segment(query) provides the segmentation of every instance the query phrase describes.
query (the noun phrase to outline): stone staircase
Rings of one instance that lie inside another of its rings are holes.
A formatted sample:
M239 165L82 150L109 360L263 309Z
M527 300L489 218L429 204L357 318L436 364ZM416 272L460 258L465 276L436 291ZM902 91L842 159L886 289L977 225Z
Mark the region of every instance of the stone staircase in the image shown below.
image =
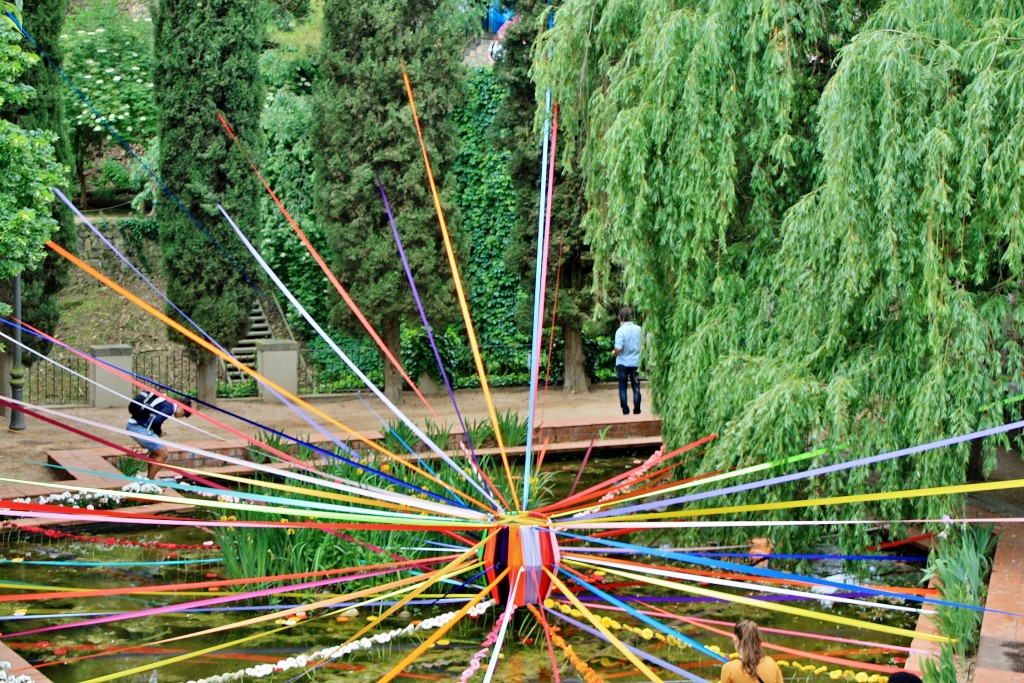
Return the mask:
M256 360L256 345L258 341L272 338L272 334L268 320L260 301L256 300L249 314L250 324L249 331L246 337L239 341L237 345L231 349L231 354L240 362L249 367L254 367ZM235 383L246 379L247 375L231 365L225 364L226 375L229 383Z

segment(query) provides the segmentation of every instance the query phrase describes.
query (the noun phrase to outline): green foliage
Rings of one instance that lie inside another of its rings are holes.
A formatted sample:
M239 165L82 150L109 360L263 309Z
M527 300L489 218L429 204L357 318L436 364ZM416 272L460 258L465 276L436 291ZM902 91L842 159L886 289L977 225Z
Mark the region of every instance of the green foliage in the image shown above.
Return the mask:
M283 530L224 527L219 526L214 528L214 538L221 551L224 567L224 575L230 579L273 576L281 562L288 557L288 547L290 539ZM221 516L222 521L278 521L272 517L260 512L255 507L236 511L231 515ZM254 584L249 584L246 590L256 590L271 587L270 581Z
M613 265L623 268L630 300L643 303L646 330L655 340L648 355L656 404L669 448L718 431L702 469L732 468L818 446L859 456L973 431L1005 420L995 404L1024 365L1022 349L1020 183L1014 180L1023 158L1014 121L1024 105L1024 91L1016 75L1024 55L1024 10L1015 5L933 0L779 4L742 0L597 2L568 1L560 8L554 30L540 38L535 73L563 105L564 160L575 161L586 178L586 227L599 264L596 286L603 293ZM812 488L791 484L740 497L734 503L962 483L970 449L945 448L940 457L910 457L816 482ZM957 499L928 497L844 506L843 516L894 519L939 516L958 504ZM796 531L774 530L775 547L788 548ZM983 455L990 458L999 440L988 440ZM812 510L822 520L836 512Z
M258 396L258 385L256 379L248 376L247 378L234 382L228 382L218 381L216 391L217 397L222 398L244 398Z
M123 188L129 185L131 176L128 168L121 163L113 159L108 158L102 162L96 184L102 187L104 186L112 188Z
M436 359L425 330L422 326L407 325L402 327L401 338L402 360L403 366L414 381L423 373L427 373L431 378L440 383L442 378ZM442 363L449 380L456 386L459 378L467 373L473 373L471 356L465 335L460 333L461 327L452 325L442 334L434 333L434 337Z
M614 337L605 334L592 337L588 336L583 337L584 353L587 360L587 370L589 375L593 380L603 382L616 380L616 372L613 360L609 362L610 352L614 344Z
M468 300L481 345L500 346L525 343L527 337L518 332L515 325L515 310L527 294L519 288L520 277L504 260L517 218L517 196L507 169L509 153L496 147L488 134L498 110L507 93L490 70L475 69L463 85L464 101L452 112L459 143L453 166L456 195L464 231L469 238L471 246L465 273L468 285Z
M57 227L50 208L54 198L49 188L63 183L63 170L55 158L52 134L37 130L28 130L5 119L0 119L0 251L4 255L0 262L0 280L5 280L43 260L42 247ZM19 44L19 36L6 18L0 25L0 106L4 110L27 103L33 90L18 80L26 68L37 61L36 57L23 51Z
M57 162L63 166L57 186L67 190L67 171L74 165L63 106L64 84L54 69L39 59L23 73L19 82L34 89L33 97L20 103L10 102L0 108L4 118L25 130L44 131L49 134ZM47 333L54 331L61 316L56 294L68 283L70 264L56 253L46 249L42 261L22 272L22 319ZM19 21L32 35L38 47L59 63L62 57L59 37L67 10L67 0L41 0L29 4ZM62 203L54 201L50 213L57 222L57 229L52 235L52 240L75 252L77 239L72 213ZM49 351L50 342L29 334L23 342L43 355ZM0 279L0 301L10 301L13 293L10 281ZM22 360L30 365L37 357L27 353ZM28 40L22 40L22 48L27 51L33 50ZM9 25L6 19L0 20Z
M76 6L68 17L62 40L64 55L63 69L93 109L71 88L63 88L64 100L73 132L73 146L80 165L84 163L110 143L112 139L97 117L97 113L128 142L138 144L148 141L157 133L157 119L153 91L153 75L152 25L148 18L138 18L121 8L116 0L89 0Z
M157 220L155 218L139 217L133 216L129 218L119 218L114 226L124 243L124 254L143 271L154 272L154 267L147 255L147 246L156 245L158 236Z
M271 4L280 9L271 9L272 23L269 33L270 40L276 44L305 51L315 52L319 46L323 28L323 0L275 0Z
M984 607L988 579L992 566L992 556L996 541L992 526L965 525L947 527L946 531L938 538L930 556L924 580L938 579L942 599L953 603ZM980 630L983 612L958 607L938 606L935 620L941 634L952 640L942 645L939 662L926 658L923 665L927 680L953 683L961 678L956 675L966 676L965 667L969 656L976 651L980 637Z
M261 431L255 435L255 441L265 445L271 449L294 454L297 459L308 460L318 457L315 451L305 446L298 446L291 439L272 433ZM263 464L279 458L272 454L269 449L254 445L248 448L246 458L254 463ZM309 441L300 437L300 440Z
M442 193L455 141L448 120L460 93L454 84L460 81L462 44L456 27L461 12L453 0L422 2L399 0L365 3L330 0L325 3L325 26L318 78L314 85L313 145L320 152L315 156L316 206L327 230L331 267L395 354L400 354L400 321L414 315L415 309L383 207L375 176L379 175L385 187L418 288L434 326L441 330L454 315L449 274L432 201L425 179L422 158L402 80L401 64L405 65L416 93L417 107L431 159ZM356 331L358 324L343 303L332 311L332 321L346 331ZM388 371L386 391L394 398L399 393L398 376Z
M538 214L541 176L548 172L541 169L543 133L550 130L555 118L553 112L547 126L534 126L533 110L538 94L529 73L532 62L531 54L539 34L546 28L549 5L528 0L516 4L519 21L507 27L501 56L495 62L494 73L497 80L508 93L495 115L489 134L492 142L507 152L507 171L514 187L515 220L508 247L502 256L511 272L519 273L521 288L532 293L536 287ZM572 164L564 164L554 173L550 212L550 230L544 318L546 327L555 318L570 351L560 360L567 390L586 391L588 382L587 362L578 342L585 325L595 312L595 301L591 289L592 257L585 238L581 219L585 210L582 177L572 171ZM522 330L532 330L534 296L527 296L519 301L518 322ZM565 144L564 133L559 131L558 146Z
M444 422L436 423L428 417L424 421L424 432L432 442L442 449L448 449L452 444L450 445L452 428L449 424Z
M497 423L505 446L510 447L525 446L528 432L527 423L527 419L511 409L505 412L497 414Z
M136 212L151 214L156 203L163 192L151 174L151 170L159 168L159 138L154 138L148 142L140 161L133 159L129 164L129 176L127 186L138 193L132 200L131 207Z
M390 421L387 426L388 430L384 435L383 446L392 453L399 454L403 454L415 452L418 440L409 426L400 420L395 419Z
M322 339L316 338L308 342L309 363L315 374L315 381L319 391L325 393L334 391L366 388L362 382ZM372 346L372 342L346 337L334 338L335 343L368 378L379 385L383 378L383 372L380 356Z
M119 456L114 463L118 471L125 476L130 477L135 477L145 471L148 464L144 461L132 456Z
M204 227L201 231L174 202L158 202L156 212L159 225L168 297L219 343L229 348L245 334L253 294L249 282L255 275L241 272L242 264L251 261L215 205L222 204L242 229L252 231L257 222L261 188L242 152L235 148L215 115L221 111L239 137L246 153L260 163L264 145L259 119L264 100L258 68L259 53L262 43L259 1L215 0L197 8L195 4L178 0L161 1L154 17L155 66L154 70L155 96L159 112L160 176L194 218ZM220 244L213 247L208 234Z
M262 61L264 74L272 70L271 65L279 66L277 87L263 112L261 119L269 147L289 152L269 155L263 169L267 180L284 206L317 251L327 253L327 240L321 223L313 209L313 143L308 133L311 123L311 98L308 94L308 83L296 83L296 78L301 71L294 61L276 58ZM271 198L265 196L262 202L262 217L259 246L268 263L315 320L322 324L329 320L330 310L340 298ZM306 322L288 306L287 310L292 327L305 336L313 335ZM279 49L271 52L277 57L284 52Z
M478 420L467 420L465 436L469 441L466 446L473 449L484 448L494 445L494 431L493 426L488 418L482 418Z

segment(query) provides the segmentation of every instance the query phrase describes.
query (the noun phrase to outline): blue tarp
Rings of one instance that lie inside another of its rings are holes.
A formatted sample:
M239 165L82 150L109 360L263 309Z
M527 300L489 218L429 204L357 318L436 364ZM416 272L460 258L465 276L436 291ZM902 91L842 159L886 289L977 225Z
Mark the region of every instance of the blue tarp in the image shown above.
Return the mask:
M501 26L510 19L514 15L514 11L506 9L502 9L500 5L494 4L488 11L486 19L486 30L490 33L497 33Z

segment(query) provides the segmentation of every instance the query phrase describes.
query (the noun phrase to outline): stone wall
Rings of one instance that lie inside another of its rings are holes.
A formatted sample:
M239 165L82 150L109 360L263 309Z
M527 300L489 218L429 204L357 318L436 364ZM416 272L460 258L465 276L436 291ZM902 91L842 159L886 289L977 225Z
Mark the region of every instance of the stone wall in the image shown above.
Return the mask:
M94 219L90 218L94 225L113 246L130 260L139 266L148 277L159 274L160 264L160 247L155 241L143 239L126 239L125 230L120 223L121 219L112 218ZM132 271L89 227L82 223L77 223L78 257L107 275L118 275Z

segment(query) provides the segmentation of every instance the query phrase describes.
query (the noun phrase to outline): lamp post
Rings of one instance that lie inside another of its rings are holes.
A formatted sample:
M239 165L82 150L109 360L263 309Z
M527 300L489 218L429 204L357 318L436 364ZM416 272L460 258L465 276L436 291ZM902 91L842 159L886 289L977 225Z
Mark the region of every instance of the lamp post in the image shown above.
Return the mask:
M22 365L21 344L21 274L14 276L14 315L17 325L14 329L14 337L15 343L13 351L13 363L10 376L11 396L14 401L22 401L25 379L25 371ZM18 431L26 429L24 414L16 408L12 408L9 430Z

